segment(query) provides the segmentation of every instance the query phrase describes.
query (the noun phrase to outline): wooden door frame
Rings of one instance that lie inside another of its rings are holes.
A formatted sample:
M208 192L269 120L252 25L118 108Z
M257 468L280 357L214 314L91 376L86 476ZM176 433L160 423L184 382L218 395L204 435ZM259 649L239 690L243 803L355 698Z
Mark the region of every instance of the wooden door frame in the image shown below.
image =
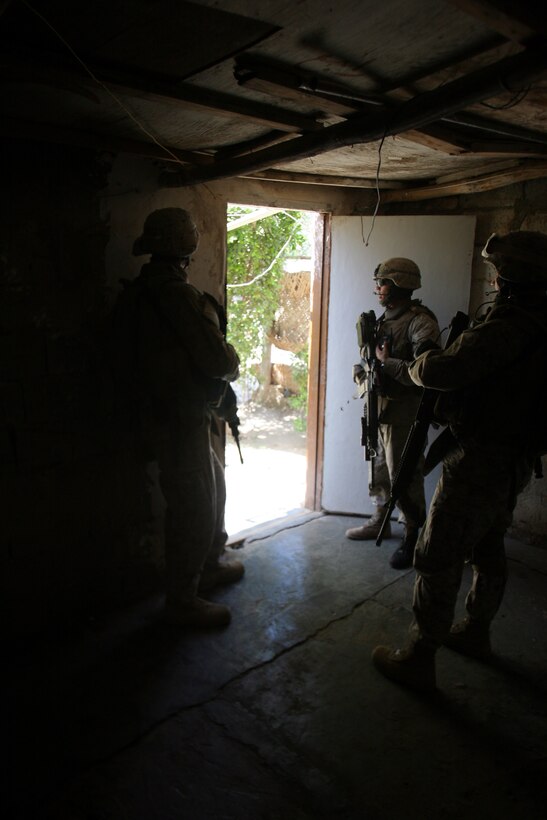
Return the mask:
M307 453L307 466L305 508L319 512L321 506L324 454L325 399L326 389L326 363L331 261L331 237L332 215L328 213L322 213L317 221L314 239L314 268L312 272L311 293L311 328L308 373Z

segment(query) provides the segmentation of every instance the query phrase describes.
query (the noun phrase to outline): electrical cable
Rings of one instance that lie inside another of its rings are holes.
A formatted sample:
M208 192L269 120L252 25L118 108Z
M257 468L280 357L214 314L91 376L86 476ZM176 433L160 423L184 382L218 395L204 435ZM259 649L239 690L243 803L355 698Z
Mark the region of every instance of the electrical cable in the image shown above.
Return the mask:
M382 150L387 133L387 124L378 148L378 161L376 173L376 187L377 199L375 209L372 216L372 221L370 229L366 239L364 238L363 227L363 217L361 217L361 229L362 237L365 247L368 247L369 241L374 228L375 221L381 202L380 179L380 172L382 161Z
M486 101L481 102L481 105L492 110L506 110L511 108L517 105L524 100L530 91L531 90L531 86L526 87L528 88L522 89L515 93L513 97L506 103L501 105L495 105L485 102Z

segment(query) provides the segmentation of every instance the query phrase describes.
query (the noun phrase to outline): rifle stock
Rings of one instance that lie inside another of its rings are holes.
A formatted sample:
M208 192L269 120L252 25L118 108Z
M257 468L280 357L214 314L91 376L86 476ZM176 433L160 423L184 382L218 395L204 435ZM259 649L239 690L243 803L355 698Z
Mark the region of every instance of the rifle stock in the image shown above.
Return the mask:
M410 429L391 488L390 497L386 506L386 511L376 541L377 546L381 545L385 530L398 500L409 484L419 459L425 447L429 427L433 418L434 408L438 395L438 391L424 388L415 419ZM459 310L450 322L450 328L444 348L448 348L455 340L468 326L468 316Z

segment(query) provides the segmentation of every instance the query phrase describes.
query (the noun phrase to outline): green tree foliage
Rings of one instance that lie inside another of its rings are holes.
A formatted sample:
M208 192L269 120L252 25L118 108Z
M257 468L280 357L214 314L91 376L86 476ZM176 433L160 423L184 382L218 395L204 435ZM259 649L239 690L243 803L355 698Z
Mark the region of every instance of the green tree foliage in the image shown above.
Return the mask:
M258 377L257 366L261 361L265 339L271 328L278 305L284 260L288 257L300 254L307 240L302 230L301 213L293 211L282 211L227 232L227 309L229 320L229 340L235 347L241 359L240 371L242 376L251 375ZM232 205L228 211L228 224L235 219L255 209Z

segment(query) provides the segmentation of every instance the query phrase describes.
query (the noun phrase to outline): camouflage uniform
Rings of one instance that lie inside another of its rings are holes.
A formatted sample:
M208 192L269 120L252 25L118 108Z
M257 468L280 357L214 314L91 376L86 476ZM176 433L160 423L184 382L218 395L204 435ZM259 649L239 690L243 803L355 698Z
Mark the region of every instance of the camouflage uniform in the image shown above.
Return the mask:
M225 485L223 469L211 446L211 428L210 391L215 379L233 380L237 377L239 360L233 347L226 342L220 329L218 319L209 299L188 283L175 265L153 261L143 267L137 283L140 288L140 323L137 343L143 389L142 426L147 448L158 461L160 485L166 501L165 530L165 546L167 603L175 605L194 598L202 570L217 563L226 541L224 526Z
M377 455L374 461L374 483L369 486L369 493L375 505L382 507L387 503L391 490L391 484L400 461L404 446L419 405L422 392L408 376L408 366L424 342L438 342L440 331L437 321L432 312L417 300L413 300L410 306L387 309L378 321L377 338L388 337L390 346L390 357L382 367L382 394L378 402L379 422L379 443ZM407 489L401 496L397 504L401 514L401 520L411 527L420 527L425 519L425 500L422 470L423 458L418 464Z
M426 351L409 367L409 375L418 385L440 392L435 409L438 419L448 424L439 441L445 441L443 467L426 522L415 548L414 565L416 570L410 643L405 649L381 645L373 649L372 662L385 677L428 694L436 689L436 652L441 643L461 654L487 661L491 654L490 624L502 601L507 576L504 539L518 496L530 478L536 458L547 451L547 295L547 234L529 231L513 231L504 235L492 234L481 252L492 272L491 281L499 295L485 320L463 333L447 349ZM466 600L467 615L462 621L452 623L465 560L473 564L473 582Z
M500 606L506 582L506 562L503 537L511 521L517 497L530 479L539 443L533 438L544 421L538 417L546 369L547 305L541 300L519 307L515 301L499 298L484 322L464 332L446 351L427 351L411 365L409 372L416 384L443 392L436 406L439 417L447 421L454 438L452 448L444 458L442 475L437 486L426 523L416 547L414 565L417 572L413 602L415 638L434 647L444 642L450 630L465 560L473 564L473 583L466 600L467 613L474 623L488 625Z

